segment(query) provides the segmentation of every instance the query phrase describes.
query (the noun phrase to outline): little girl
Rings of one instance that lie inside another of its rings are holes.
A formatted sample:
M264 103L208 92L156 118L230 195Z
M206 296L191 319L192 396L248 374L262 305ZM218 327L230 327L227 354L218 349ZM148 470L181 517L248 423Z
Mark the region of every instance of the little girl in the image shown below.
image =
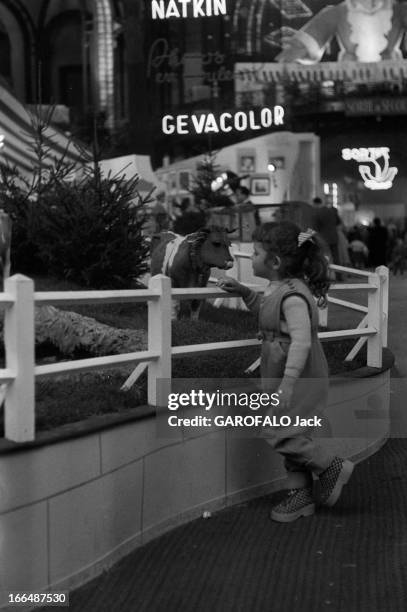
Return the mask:
M219 284L226 291L240 294L251 311L258 316L260 333L262 339L261 362L262 387L269 392L279 392L279 406L273 409L275 414L286 415L291 411L293 424L297 421L296 416L305 419L317 414L326 406L328 389L328 366L318 335L318 310L313 295L318 299L318 305L325 305L329 284L328 265L313 229L303 233L290 221L260 225L253 234L254 246L252 265L254 274L270 281L262 298L255 292L231 278L222 279ZM352 462L331 455L315 444L310 435L313 427L308 425L295 426L291 423L290 427L266 428L262 435L272 447L284 457L290 491L287 497L272 509L271 518L281 522L290 522L302 516L312 515L315 511L313 492L313 473L320 479L320 502L326 506L333 506L339 498L343 487L349 480L354 466Z

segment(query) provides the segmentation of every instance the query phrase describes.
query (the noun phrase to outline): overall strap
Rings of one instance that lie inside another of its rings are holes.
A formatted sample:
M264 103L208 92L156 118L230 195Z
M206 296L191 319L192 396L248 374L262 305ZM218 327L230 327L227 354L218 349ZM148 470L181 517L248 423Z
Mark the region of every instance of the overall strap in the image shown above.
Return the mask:
M275 318L274 324L275 324L274 329L281 331L281 320L282 304L285 299L290 296L299 296L307 303L312 329L318 329L318 314L313 296L306 285L301 281L297 279L288 279L277 291L279 292L277 297L278 301L278 307L274 310Z

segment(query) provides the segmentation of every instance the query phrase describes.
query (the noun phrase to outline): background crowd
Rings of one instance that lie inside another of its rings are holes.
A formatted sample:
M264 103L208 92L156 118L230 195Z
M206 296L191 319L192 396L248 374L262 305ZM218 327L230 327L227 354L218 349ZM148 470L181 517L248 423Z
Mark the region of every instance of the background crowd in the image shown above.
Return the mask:
M312 216L312 227L319 233L326 245L327 251L333 263L344 266L352 266L360 269L375 268L381 265L387 265L394 275L403 275L407 267L407 230L390 221L386 226L377 216L369 225L356 224L349 228L343 225L336 208L326 206L320 198L316 197L313 201L314 212ZM154 204L151 208L146 228L149 235L165 230L171 230L181 235L186 235L196 231L215 219L217 213L221 215L220 224L239 224L240 238L250 240L251 234L260 222L259 210L250 202L250 192L245 186L239 186L231 197L229 206L220 209L211 207L205 199L198 199L192 195L179 201L175 198L168 201L164 192L158 193ZM229 215L229 220L224 217L225 213Z
M197 198L192 194L188 197L184 197L180 202L175 198L167 202L165 192L157 193L155 204L151 208L146 228L149 235L165 230L171 230L181 235L186 235L196 231L203 227L209 222L236 230L236 238L250 240L255 227L260 224L260 217L257 209L250 200L250 190L243 186L238 186L235 191L223 200L224 206L213 206L204 198Z
M315 210L313 217L313 228L317 230L326 243L333 263L345 266L351 265L357 268L375 268L381 265L387 265L396 276L399 272L402 276L407 266L407 231L399 227L394 223L382 224L381 218L375 217L370 225L354 225L350 228L344 227L336 209L332 207L325 206L320 198L314 198L313 202Z

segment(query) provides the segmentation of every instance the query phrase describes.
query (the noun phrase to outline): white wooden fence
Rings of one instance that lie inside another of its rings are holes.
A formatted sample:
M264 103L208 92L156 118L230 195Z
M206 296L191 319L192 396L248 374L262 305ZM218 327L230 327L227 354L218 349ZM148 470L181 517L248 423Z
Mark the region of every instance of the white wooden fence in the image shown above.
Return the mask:
M21 275L15 275L5 281L4 292L0 294L0 306L5 309L4 332L6 367L0 370L0 383L6 385L4 407L5 438L18 443L35 439L35 378L88 371L132 364L148 363L148 403L154 406L165 406L165 385L157 385L157 380L171 380L171 357L205 354L216 351L225 351L258 345L260 340L250 339L171 347L171 302L173 298L181 300L218 298L225 293L218 288L171 289L170 279L162 275L152 277L147 290L55 292L34 292L33 280ZM34 325L34 306L100 303L148 302L148 350L124 354L61 362L47 365L36 365L34 355L35 340ZM382 266L374 273L334 267L365 278L367 283L332 284L331 290L368 291L368 307L330 297L329 301L366 314L358 328L320 333L321 339L325 341L347 338L359 338L355 350L359 349L362 343L367 340L368 366L381 367L382 349L387 341L388 283L388 269Z
M332 271L356 277L360 277L368 283L333 283L330 287L329 292L354 291L368 291L368 305L366 306L334 297L328 295L328 303L339 305L351 310L365 314L356 329L361 330L359 339L345 360L349 361L353 359L368 340L369 328L378 329L383 348L387 346L388 315L389 287L389 269L382 265L373 272L335 265L329 265ZM256 289L256 285L248 283L244 275L241 264L242 260L249 260L253 257L250 253L234 250L233 255L236 261L236 279ZM372 337L368 343L368 365L375 367L381 367L381 351L373 349L375 345ZM324 341L334 340L354 336L350 332L356 330L343 330L332 332L321 332L318 336ZM329 308L320 309L319 322L321 327L327 327ZM376 326L378 308L381 309L380 329ZM380 365L377 365L377 356L380 352Z

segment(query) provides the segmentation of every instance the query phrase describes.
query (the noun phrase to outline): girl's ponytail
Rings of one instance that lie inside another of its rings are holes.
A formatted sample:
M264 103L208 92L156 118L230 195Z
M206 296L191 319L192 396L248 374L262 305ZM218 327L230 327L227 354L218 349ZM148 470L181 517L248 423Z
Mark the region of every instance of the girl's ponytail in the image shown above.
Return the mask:
M329 266L328 259L324 252L323 244L315 233L312 238L307 240L298 247L299 255L299 267L302 271L303 277L313 294L317 299L318 307L325 307L327 304L327 293L330 285L329 272Z
M301 278L307 283L311 291L318 301L318 306L323 307L327 305L327 293L330 285L328 260L325 254L323 244L317 234L312 229L301 232L298 226L288 221L283 221L279 223L272 222L266 223L258 227L253 234L253 240L261 243L269 256L278 255L281 260L281 277Z

